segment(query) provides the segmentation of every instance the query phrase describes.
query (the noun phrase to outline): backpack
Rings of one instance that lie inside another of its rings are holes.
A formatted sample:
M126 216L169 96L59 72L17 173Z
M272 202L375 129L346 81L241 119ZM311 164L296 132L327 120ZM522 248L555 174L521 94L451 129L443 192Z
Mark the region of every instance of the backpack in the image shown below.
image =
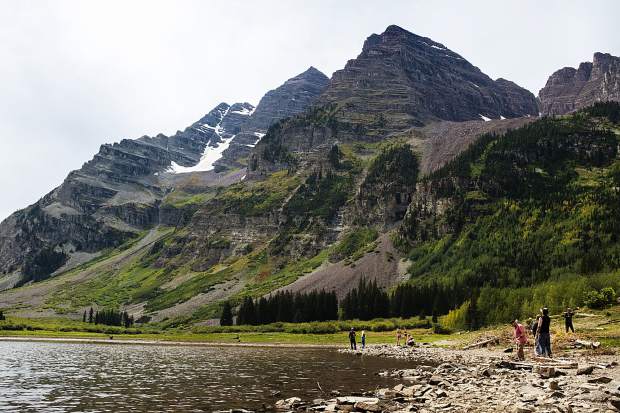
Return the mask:
M535 336L538 328L538 319L535 319L531 326L531 331L533 336Z

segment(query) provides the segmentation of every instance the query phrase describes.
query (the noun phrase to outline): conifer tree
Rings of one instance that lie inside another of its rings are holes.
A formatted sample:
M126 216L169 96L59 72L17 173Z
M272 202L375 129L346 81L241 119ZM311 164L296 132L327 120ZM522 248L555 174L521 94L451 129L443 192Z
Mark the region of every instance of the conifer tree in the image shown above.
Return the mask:
M220 321L220 325L225 326L232 326L233 324L233 320L232 309L230 304L227 300L226 302L224 302L221 316Z

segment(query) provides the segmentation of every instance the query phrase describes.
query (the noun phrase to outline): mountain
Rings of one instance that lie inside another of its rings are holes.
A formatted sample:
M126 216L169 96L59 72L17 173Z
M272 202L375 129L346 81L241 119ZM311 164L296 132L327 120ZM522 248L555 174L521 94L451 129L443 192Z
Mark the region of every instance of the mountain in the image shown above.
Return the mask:
M511 118L538 114L537 104L534 96L528 91L505 79L492 80L460 55L450 50L445 46L428 38L418 36L397 26L389 26L381 35L374 34L368 37L359 56L347 63L344 69L335 72L327 90L319 99L323 103L337 102L345 108L342 120L347 123L363 123L369 126L373 134L380 134L438 120L460 121L477 120L485 117L490 119Z
M102 145L98 153L78 170L71 172L62 184L33 205L16 212L0 224L0 275L0 290L32 280L44 279L60 267L67 269L93 258L103 249L116 247L137 235L144 230L175 219L160 210L161 201L170 191L179 186L187 186L188 180L196 188L196 179L200 181L199 189L211 185L227 185L242 178L240 158L248 152L241 150L231 151L236 146L244 146L249 150L260 138L269 125L281 118L299 113L311 104L327 83L327 77L313 67L266 95L256 109L248 103L220 104L192 125L170 137L161 134L154 137L145 136L135 140L125 139L118 143ZM218 174L216 163L229 148L226 158L229 164L237 167L237 171ZM192 171L199 173L200 177L188 177Z
M184 131L170 137L142 138L104 146L98 155L51 194L0 224L0 263L5 272L4 286L47 279L0 293L1 305L20 315L48 316L61 313L76 317L89 307L122 307L137 318L174 326L208 322L218 315L225 300L237 305L247 296L260 297L277 290L308 291L324 288L342 297L363 278L374 279L382 289L407 281L421 306L415 314L454 311L479 300L486 306L491 296L500 304L507 293L561 278L565 271L606 271L615 268L614 184L617 154L617 108L603 104L565 119L539 119L534 95L506 80L493 80L445 46L392 25L383 33L369 36L360 55L329 79L313 67L266 94L255 108L246 103L222 104ZM604 257L596 257L596 245L603 245Z
M557 71L550 76L544 88L540 90L539 95L542 115L561 115L573 112L591 105L596 102L613 101L620 101L620 58L609 54L601 53L595 53L592 62L582 62L578 68L566 67Z
M311 67L304 72L288 80L279 87L266 93L261 99L255 110L224 152L222 158L216 162L216 169L221 169L247 166L239 160L248 159L252 149L260 139L264 135L271 124L278 120L299 114L314 104L319 95L324 91L330 79L314 67Z

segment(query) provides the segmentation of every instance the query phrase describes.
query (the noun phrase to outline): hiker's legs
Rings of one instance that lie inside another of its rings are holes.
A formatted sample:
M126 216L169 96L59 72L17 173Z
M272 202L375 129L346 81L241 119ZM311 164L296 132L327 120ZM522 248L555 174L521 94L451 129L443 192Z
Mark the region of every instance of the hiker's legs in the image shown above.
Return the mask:
M524 344L522 343L518 343L517 345L518 351L517 355L518 359L519 360L521 361L525 359L524 352Z
M570 329L573 333L575 332L574 327L572 321L571 321L567 327L567 331L568 333L568 328L570 328Z
M550 334L541 334L540 337L542 352L542 356L552 357L551 345L550 338Z
M542 350L540 342L540 337L536 337L538 338L535 338L535 342L534 351L536 356L540 356L542 354Z

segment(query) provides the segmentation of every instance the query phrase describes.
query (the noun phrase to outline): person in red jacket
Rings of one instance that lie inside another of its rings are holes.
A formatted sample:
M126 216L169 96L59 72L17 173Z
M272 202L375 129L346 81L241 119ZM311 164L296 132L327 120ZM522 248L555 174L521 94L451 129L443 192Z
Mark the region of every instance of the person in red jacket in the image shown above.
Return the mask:
M523 325L519 323L517 319L516 319L511 323L514 328L514 336L515 342L517 346L517 358L521 361L525 359L524 354L524 347L527 341L526 331Z

